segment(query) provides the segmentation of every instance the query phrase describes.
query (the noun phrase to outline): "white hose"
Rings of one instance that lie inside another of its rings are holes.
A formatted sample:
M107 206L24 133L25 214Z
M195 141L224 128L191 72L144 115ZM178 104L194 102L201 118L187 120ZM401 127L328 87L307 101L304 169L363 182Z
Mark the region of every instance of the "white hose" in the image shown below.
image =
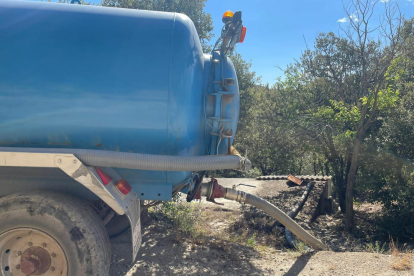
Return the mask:
M17 152L40 153L74 154L80 161L86 165L98 167L106 167L121 168L143 170L166 171L207 171L229 169L243 171L248 171L251 167L251 163L248 159L234 155L198 156L178 156L156 155L98 150L80 149L43 148L28 148L6 147L0 147L0 152Z

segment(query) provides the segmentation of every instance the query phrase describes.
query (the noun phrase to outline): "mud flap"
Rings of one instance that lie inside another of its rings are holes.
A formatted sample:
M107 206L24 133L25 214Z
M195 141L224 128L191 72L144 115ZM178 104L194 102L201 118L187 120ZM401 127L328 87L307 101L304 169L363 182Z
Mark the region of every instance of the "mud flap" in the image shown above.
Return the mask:
M60 168L72 178L82 184L93 192L106 203L119 215L125 214L127 216L131 226L132 240L132 261L134 262L141 244L142 239L140 215L141 214L140 205L140 200L135 192L132 191L126 195L124 195L116 188L115 183L122 179L112 168L99 168L99 171L103 172L112 178L110 182L105 185L96 169L96 168L83 165L75 156L65 156L57 155L55 158L59 168Z
M140 214L140 201L139 199L136 195L135 198L132 203L130 208L127 209L126 214L129 220L131 225L132 243L132 262L134 262L136 258L138 252L141 245L142 239L141 225Z

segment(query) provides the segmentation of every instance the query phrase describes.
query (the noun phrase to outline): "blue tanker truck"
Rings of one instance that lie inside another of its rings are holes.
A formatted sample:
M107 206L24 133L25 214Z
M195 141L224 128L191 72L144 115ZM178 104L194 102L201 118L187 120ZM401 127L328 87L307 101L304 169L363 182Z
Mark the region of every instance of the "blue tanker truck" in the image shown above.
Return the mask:
M276 218L300 238L316 249L325 248L321 242L310 235L276 207L259 198L241 191L223 188L215 180L202 184L205 171L227 169L245 171L250 169L251 163L232 147L239 117L239 94L236 73L229 55L236 43L243 41L247 29L242 25L241 12L225 12L222 33L211 54L204 54L193 22L184 14L64 4L14 1L0 1L0 276L42 275L97 276L108 275L111 257L109 238L131 228L133 261L136 257L141 241L140 211L151 204L171 199L178 192L186 193L188 202L205 196L210 202L219 197L257 206Z

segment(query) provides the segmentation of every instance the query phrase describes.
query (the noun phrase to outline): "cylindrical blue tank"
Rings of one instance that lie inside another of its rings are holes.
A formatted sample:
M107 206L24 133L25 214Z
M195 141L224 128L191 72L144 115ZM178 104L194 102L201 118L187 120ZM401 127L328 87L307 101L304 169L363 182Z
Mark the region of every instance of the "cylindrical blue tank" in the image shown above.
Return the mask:
M215 77L211 69L211 56L203 54L198 36L192 21L182 14L75 5L10 1L0 1L0 146L77 148L183 156L228 153L228 141L221 141L218 152L211 149L211 127L210 117L214 119L214 97L206 96L213 88ZM167 172L127 170L119 169L118 171L144 199L169 199L174 188L191 177L191 172ZM235 136L238 117L239 98L235 70L230 60L226 58L221 61L220 79L235 79L235 84L226 88L229 97L223 97L221 106L223 118L215 118L223 129L232 131L230 141Z

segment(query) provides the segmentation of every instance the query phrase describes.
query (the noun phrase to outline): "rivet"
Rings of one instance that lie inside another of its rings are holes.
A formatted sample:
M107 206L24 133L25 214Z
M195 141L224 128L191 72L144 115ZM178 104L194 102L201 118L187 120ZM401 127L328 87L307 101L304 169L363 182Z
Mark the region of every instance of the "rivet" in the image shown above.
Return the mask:
M55 268L53 267L50 268L51 271L55 271Z
M53 252L51 255L52 258L55 258L56 256L55 252L54 254Z
M42 243L42 247L46 248L47 246L47 244L46 243Z
M16 265L15 269L16 267L16 269L20 269L20 265L18 265L20 264Z
M78 162L75 160L73 160L73 163L76 164Z
M63 160L59 159L58 158L57 163L61 163L62 161Z
M30 242L29 241L28 246L32 247L30 246L33 246L33 244L34 243Z
M21 250L20 252L19 250L17 253L17 256L21 256L22 254Z

